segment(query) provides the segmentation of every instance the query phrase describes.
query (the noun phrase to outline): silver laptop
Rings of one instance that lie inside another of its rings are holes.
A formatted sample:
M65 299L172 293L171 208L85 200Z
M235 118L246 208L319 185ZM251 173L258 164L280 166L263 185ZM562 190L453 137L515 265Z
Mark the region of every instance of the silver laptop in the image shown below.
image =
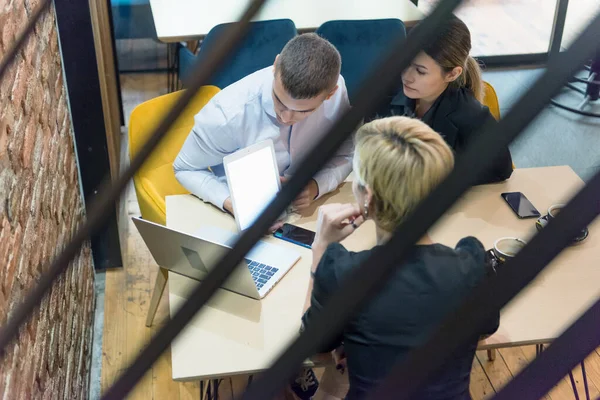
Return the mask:
M192 236L137 217L132 219L156 262L160 266L174 272L197 280L202 281L221 258L235 243L237 239L236 235L226 230L210 226L203 227ZM256 299L263 299L274 286L300 258L300 254L286 247L282 247L259 241L221 287L226 289Z

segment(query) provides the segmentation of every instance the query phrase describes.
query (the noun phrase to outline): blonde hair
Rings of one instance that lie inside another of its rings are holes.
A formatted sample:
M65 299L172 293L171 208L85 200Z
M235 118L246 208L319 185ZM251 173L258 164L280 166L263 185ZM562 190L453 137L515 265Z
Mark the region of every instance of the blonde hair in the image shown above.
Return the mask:
M353 166L357 182L362 187L368 186L372 192L371 212L373 218L381 229L392 232L402 221L444 178L452 170L454 163L453 152L442 137L423 122L406 117L391 117L372 121L362 126L356 133Z
M471 36L468 28L463 21L455 16L452 16L444 22L441 30L437 37L430 42L424 49L425 53L435 60L446 73L452 71L455 67L459 66L463 68L463 72L457 79L450 83L450 86L457 87L464 87L468 88L479 102L483 102L484 96L484 87L482 81L481 69L479 63L474 58L469 55L471 48Z

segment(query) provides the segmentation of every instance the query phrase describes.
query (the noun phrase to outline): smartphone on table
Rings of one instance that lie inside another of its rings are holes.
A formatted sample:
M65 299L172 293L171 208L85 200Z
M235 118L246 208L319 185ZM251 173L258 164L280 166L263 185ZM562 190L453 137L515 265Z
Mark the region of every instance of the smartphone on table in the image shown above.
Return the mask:
M286 223L274 233L275 237L295 244L310 249L315 237L315 232L293 225Z
M508 204L513 211L518 217L522 219L529 218L540 217L540 213L535 207L527 198L523 193L519 192L509 192L505 193L502 193L501 196Z

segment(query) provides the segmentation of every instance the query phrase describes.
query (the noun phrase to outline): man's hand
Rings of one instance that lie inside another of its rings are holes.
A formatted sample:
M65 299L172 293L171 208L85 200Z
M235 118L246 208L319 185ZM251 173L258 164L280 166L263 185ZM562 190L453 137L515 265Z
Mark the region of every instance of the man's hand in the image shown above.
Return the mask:
M298 196L293 202L292 205L296 210L301 211L307 209L311 204L319 193L318 183L312 178L306 187ZM281 182L284 183L287 181L287 178L281 176Z
M229 197L224 201L223 206L223 208L232 215L234 215L233 208L232 204L231 197Z

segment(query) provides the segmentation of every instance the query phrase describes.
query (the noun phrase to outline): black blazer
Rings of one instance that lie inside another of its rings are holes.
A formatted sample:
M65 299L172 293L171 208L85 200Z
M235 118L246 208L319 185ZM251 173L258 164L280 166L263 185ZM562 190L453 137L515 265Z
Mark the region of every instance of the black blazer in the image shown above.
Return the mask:
M478 128L489 121L495 121L488 108L484 106L472 95L471 91L465 88L454 88L448 87L436 101L423 117L422 121L429 125L432 129L439 133L455 151L457 156L468 147L478 133ZM396 94L389 97L388 102L373 116L367 120L397 115L415 117L415 100L405 98L401 88ZM483 184L507 180L511 175L513 170L511 154L508 148L503 148L498 160L486 176L476 184Z

